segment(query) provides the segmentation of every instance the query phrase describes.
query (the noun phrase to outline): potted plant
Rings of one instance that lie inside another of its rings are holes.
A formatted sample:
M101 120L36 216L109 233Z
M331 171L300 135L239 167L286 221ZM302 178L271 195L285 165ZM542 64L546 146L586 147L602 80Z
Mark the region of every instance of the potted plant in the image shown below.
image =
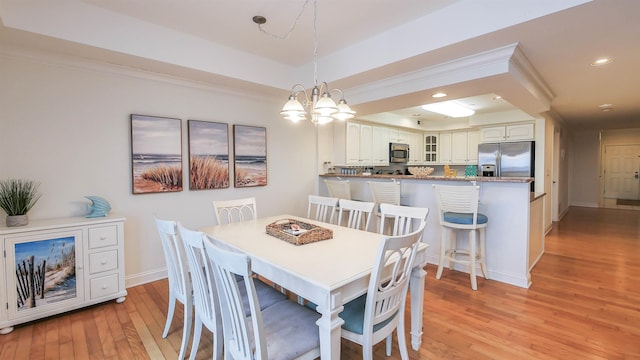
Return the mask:
M20 179L8 179L6 180L0 180L0 207L7 213L6 225L10 227L15 226L23 226L28 224L27 212L32 208L42 195L37 191L40 184L32 180Z

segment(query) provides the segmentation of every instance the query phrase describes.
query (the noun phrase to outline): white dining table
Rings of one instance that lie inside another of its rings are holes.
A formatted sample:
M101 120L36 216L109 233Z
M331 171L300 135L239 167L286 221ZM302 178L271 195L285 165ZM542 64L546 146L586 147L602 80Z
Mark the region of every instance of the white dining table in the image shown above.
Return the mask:
M263 277L316 304L318 312L322 314L318 322L322 359L340 359L341 326L344 322L339 316L344 304L367 292L368 285L378 247L383 235L320 222L285 214L229 224L207 227L201 229L216 245L247 254L251 259L252 271ZM422 324L426 254L428 245L423 243L419 248L410 281L411 327L410 332L412 349L419 350L422 339ZM292 244L266 233L266 225L285 219L293 219L324 227L333 230L333 238L302 245Z

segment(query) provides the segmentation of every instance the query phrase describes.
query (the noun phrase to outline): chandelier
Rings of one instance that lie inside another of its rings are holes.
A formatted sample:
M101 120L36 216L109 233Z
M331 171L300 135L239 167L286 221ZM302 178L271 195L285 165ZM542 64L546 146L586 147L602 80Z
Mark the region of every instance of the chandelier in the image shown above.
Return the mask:
M318 84L317 77L317 59L318 51L317 28L317 0L314 0L313 25L313 32L314 52L313 56L314 74L314 87L308 91L303 85L299 84L293 85L289 98L283 107L280 113L284 118L293 122L298 122L306 119L309 114L311 122L315 125L330 123L333 119L342 120L346 120L355 117L355 112L348 105L344 97L343 91L337 88L331 89L326 81ZM253 21L258 24L260 31L267 33L260 25L266 23L266 18L259 16L254 16ZM310 0L306 0L294 24L290 29L288 35L293 29L302 12ZM331 97L331 92L339 92L340 99L337 104Z

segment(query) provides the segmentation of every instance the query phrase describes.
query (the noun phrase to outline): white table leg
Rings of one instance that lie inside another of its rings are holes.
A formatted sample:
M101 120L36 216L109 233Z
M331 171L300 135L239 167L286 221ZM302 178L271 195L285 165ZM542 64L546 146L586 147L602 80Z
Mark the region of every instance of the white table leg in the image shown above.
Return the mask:
M423 269L426 264L421 265L413 268L411 275L410 282L411 319L411 342L413 350L419 350L422 342L423 326L423 314L424 292L424 283L427 272Z
M330 296L329 306L318 305L317 310L323 315L316 323L319 328L321 359L340 359L341 329L341 325L345 322L337 315L343 311L343 308L340 294L334 294Z

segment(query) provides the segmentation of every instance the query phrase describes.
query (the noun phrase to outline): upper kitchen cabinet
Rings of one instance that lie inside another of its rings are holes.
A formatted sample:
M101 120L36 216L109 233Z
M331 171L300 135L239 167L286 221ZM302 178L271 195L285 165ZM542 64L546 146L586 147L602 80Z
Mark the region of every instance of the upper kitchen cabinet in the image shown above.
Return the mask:
M372 164L373 134L373 129L371 125L362 124L350 122L346 124L346 152L345 163L348 165L357 165L368 166Z
M460 165L477 164L477 150L480 134L477 130L470 130L468 131L460 131L440 133L439 136L440 143L439 154L439 163L446 164Z
M438 153L439 141L437 133L425 133L424 138L424 161L428 164L438 163Z
M533 123L526 123L524 124L515 124L499 126L481 128L480 132L481 142L501 142L510 141L533 140L535 136Z
M407 138L407 142L410 148L408 165L418 165L424 163L423 154L422 147L423 149L423 141L424 141L422 133L407 132L406 134Z
M390 129L386 127L373 126L372 131L372 150L373 166L389 166L389 157Z

